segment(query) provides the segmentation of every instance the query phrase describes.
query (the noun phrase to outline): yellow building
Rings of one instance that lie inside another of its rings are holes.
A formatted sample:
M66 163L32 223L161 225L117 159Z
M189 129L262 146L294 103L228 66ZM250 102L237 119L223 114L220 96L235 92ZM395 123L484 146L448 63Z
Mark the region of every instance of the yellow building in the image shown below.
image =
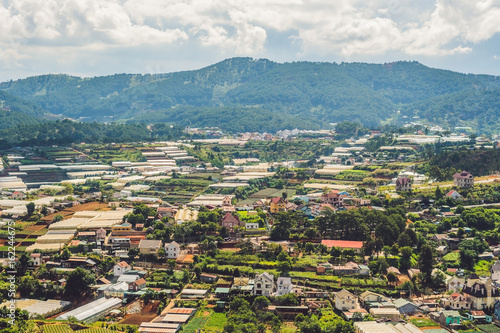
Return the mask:
M112 226L112 232L116 232L131 231L132 229L132 225L126 222L122 223L124 224L116 225Z
M281 197L275 197L277 198L272 198L270 204L270 212L274 214L275 213L282 212L286 211L286 201Z

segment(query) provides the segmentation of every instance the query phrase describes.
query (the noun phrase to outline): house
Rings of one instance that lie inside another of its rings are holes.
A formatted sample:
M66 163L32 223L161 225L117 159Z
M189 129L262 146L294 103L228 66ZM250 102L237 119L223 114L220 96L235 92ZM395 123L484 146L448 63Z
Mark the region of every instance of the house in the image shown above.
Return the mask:
M322 239L321 244L325 245L329 250L333 247L338 247L342 249L343 250L348 249L352 249L356 251L358 253L360 253L363 246L363 242L361 241L354 241L334 240L330 240Z
M496 320L500 320L500 300L496 300L496 302L494 304L494 316Z
M468 188L473 187L474 183L474 176L468 172L464 170L463 172L457 173L453 175L454 182L454 186L456 186L462 188Z
M449 291L460 292L464 286L465 284L465 279L456 277L452 277L448 279L447 284L447 291Z
M276 282L276 296L281 296L292 292L293 288L291 277L278 277L277 281Z
M18 191L14 191L11 196L12 199L18 200L22 200L26 198L26 194L25 194L22 192Z
M343 206L343 202L344 196L340 195L339 191L333 190L331 192L325 193L321 196L321 202L325 204L328 204L334 207L341 207Z
M495 281L500 280L500 261L497 260L492 266L490 272L491 272L491 276L490 276L492 281Z
M407 300L401 298L394 301L394 304L398 310L401 314L405 314L412 315L416 313L421 312L420 311L419 307L415 304Z
M345 289L342 289L342 290L336 293L335 296L335 308L339 310L344 311L360 308L357 297L353 294Z
M369 313L375 318L387 318L395 321L401 318L401 314L397 309L388 307L383 307L379 308L370 308Z
M446 194L446 197L450 198L454 200L459 200L464 198L457 192L458 191L452 190L450 191Z
M167 259L176 259L178 256L180 252L180 246L177 242L173 241L173 242L165 244L165 255Z
M485 314L484 311L470 311L470 312L467 316L468 320L472 321L476 323L491 323L493 318L490 316Z
M123 274L124 274L132 269L130 265L127 262L123 261L114 265L113 271L113 275L116 276L120 276Z
M396 191L401 192L411 191L412 184L412 180L410 178L406 177L398 177L396 181Z
M494 305L495 301L500 295L499 290L493 286L492 280L489 277L483 280L479 279L479 277L475 274L471 274L468 278L466 283L462 290L463 294L471 298L472 302L471 309L481 310Z
M243 222L237 217L228 212L223 218L221 222L221 226L226 228L229 231L233 233L237 226L244 226L244 222Z
M220 298L228 298L230 294L230 288L218 287L217 289L216 287L214 294L215 292L215 297Z
M266 272L264 272L260 274L257 274L254 280L254 285L253 294L256 295L271 296L273 292L274 286L274 276Z
M106 237L106 230L102 228L96 230L96 241L99 243L97 244L102 244L104 241Z
M360 270L359 265L353 262L349 262L342 266L333 266L333 271L335 275L347 275L358 274Z
M287 202L281 197L274 197L276 198L272 198L270 202L270 213L274 214L279 212L283 212L286 211L286 206Z
M139 244L138 248L141 255L145 255L152 254L156 256L157 256L159 250L162 246L162 241L160 240L150 240L142 239Z
M368 291L366 291L362 293L359 298L363 304L369 303L372 302L385 302L389 301L389 298L383 295L374 292Z
M132 224L128 223L129 222L124 222L124 223L117 225L112 226L112 231L113 233L118 232L130 232L132 229Z
M435 312L437 313L432 313L430 316L431 318L439 323L444 326L460 325L461 321L461 317L459 312L455 310L444 310L446 311Z
M129 283L129 291L137 291L142 290L146 288L146 280L143 278L141 278L137 280Z
M41 265L42 261L41 253L32 253L30 256L30 260L31 258L29 265L32 266L37 267Z
M208 293L208 290L198 289L186 289L186 288L181 291L181 299L201 299L205 298Z
M442 298L440 302L441 306L447 309L459 310L464 309L470 309L472 302L470 298L470 297L458 292L454 292L449 296L445 298Z
M200 274L200 281L207 283L213 283L217 281L218 277L216 275L212 275L204 273Z

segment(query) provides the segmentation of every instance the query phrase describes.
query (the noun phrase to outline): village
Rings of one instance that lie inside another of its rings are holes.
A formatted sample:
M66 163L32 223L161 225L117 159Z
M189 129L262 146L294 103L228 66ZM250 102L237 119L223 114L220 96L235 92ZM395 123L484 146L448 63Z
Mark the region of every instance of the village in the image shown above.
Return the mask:
M69 332L89 330L156 333L199 332L319 332L329 326L331 332L500 332L500 216L500 179L497 173L475 174L466 169L424 166L425 146L430 142L477 151L497 151L497 142L491 139L439 132L424 135L423 131L391 137L377 130L338 141L333 131L283 131L275 135L251 133L229 136L216 129L185 129L204 138L188 140L125 144L118 143L16 148L1 153L0 242L4 267L8 267L9 231L14 226L18 271L16 308L24 310L42 332ZM2 300L8 302L6 293L2 290Z

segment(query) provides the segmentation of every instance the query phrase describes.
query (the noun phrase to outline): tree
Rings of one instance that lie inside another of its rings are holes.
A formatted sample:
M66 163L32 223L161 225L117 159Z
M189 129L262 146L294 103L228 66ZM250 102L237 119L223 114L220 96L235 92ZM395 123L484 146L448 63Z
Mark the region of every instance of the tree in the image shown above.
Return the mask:
M30 202L27 204L26 205L28 216L32 216L35 210L35 204L34 202Z
M60 258L63 260L67 260L71 257L71 253L68 248L69 247L65 247L62 251Z
M284 261L282 262L278 262L277 266L277 270L281 273L280 275L284 276L288 276L290 269L291 271L291 266L289 262L288 261Z
M26 272L29 265L29 263L31 260L30 255L26 252L22 252L20 256L19 255L18 264L19 267L18 272L19 276L23 276Z
M270 302L268 298L264 296L260 296L256 297L252 305L252 310L257 311L261 311L259 312L265 311L270 304Z
M424 277L424 278L427 283L431 283L432 273L434 262L434 257L432 249L430 245L426 244L421 247L421 249L419 255L419 268Z
M139 253L139 249L137 248L131 247L128 252L128 255L131 260L133 260L137 257Z
M73 271L69 273L64 290L64 294L69 298L77 298L82 296L86 294L90 289L90 285L93 285L95 282L95 276L89 271L85 270L79 267Z
M64 217L62 216L64 215L58 214L56 215L55 215L52 221L53 222L57 222L62 221Z
M437 186L435 192L435 194L436 200L440 200L443 196L443 194L439 186Z
M388 280L389 284L392 284L398 281L398 279L395 273L393 272L389 272L387 275L387 282Z

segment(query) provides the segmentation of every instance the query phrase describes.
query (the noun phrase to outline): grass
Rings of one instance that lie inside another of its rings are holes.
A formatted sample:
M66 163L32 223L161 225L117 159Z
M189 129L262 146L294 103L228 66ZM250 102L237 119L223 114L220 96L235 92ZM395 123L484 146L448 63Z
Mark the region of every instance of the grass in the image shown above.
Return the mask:
M411 324L412 322L415 326L420 327L432 327L434 326L439 327L439 324L429 319L425 318L414 318L410 319Z
M59 324L55 325L43 325L43 332L46 333L71 333L74 331L67 325L62 324Z
M460 256L459 252L451 252L447 254L442 258L443 261L448 262L455 262L459 260Z
M224 313L214 312L211 311L210 318L206 324L203 329L204 332L222 332L225 325L227 321L227 317Z
M496 333L500 332L500 330L496 325L492 324L479 324L481 325L476 325L477 328L484 332L489 333Z
M210 316L203 316L203 309L200 309L197 313L195 317L188 322L184 327L182 331L184 333L196 333L198 329L199 329L204 326L207 322L209 320Z

